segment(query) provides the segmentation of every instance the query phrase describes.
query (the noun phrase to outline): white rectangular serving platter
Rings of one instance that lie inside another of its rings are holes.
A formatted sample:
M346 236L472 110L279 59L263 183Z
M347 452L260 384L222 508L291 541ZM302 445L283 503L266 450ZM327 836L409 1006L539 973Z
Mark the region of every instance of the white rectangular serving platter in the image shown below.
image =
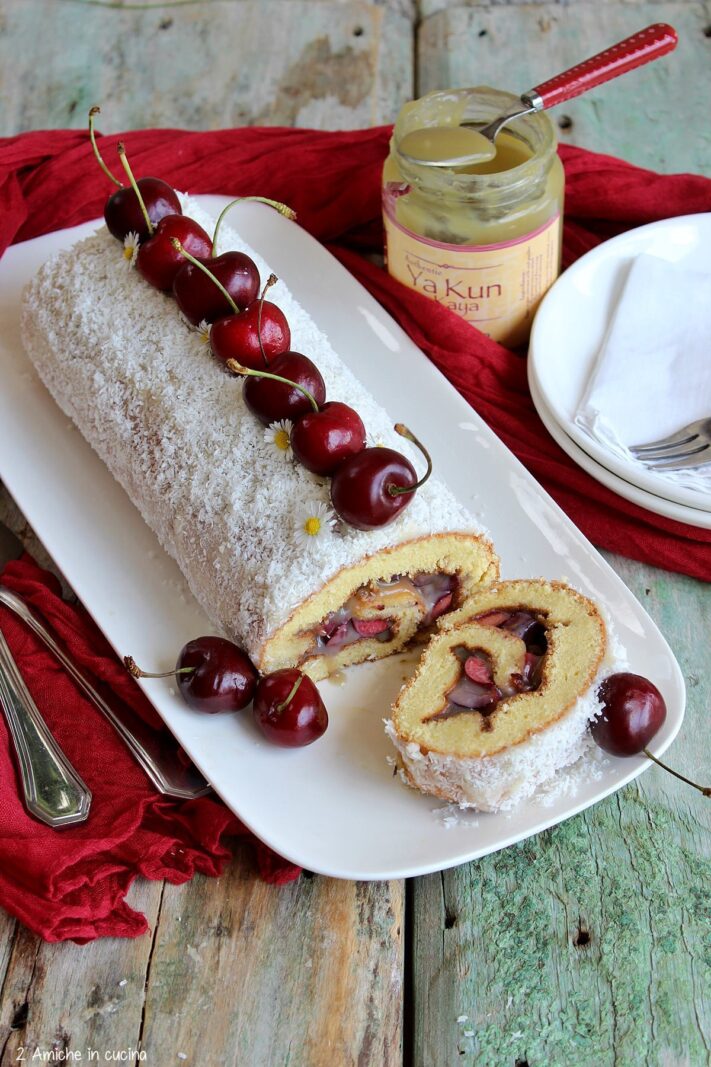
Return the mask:
M442 802L404 787L386 760L392 753L382 722L416 658L410 653L348 670L344 686L325 681L320 687L331 717L328 731L318 742L304 749L282 750L261 739L248 711L231 716L202 716L185 707L172 680L140 683L159 713L225 802L253 832L284 857L313 871L349 879L401 878L444 869L501 849L572 816L624 785L651 765L645 758L609 759L596 781L583 776L574 795L560 795L547 807L532 801L513 811L442 823ZM282 278L356 375L397 420L405 421L431 448L436 473L490 531L506 578L536 576L567 580L603 606L614 623L633 670L652 679L666 698L668 716L652 747L660 755L675 738L683 718L685 695L681 672L665 640L632 594L560 509L364 288L316 241L299 227L260 204L244 203L235 208L231 222ZM68 247L100 226L99 220L11 247L0 262L0 476L55 560L120 657L130 653L148 669L169 669L186 640L214 630L189 592L176 564L165 554L123 490L44 389L21 347L19 318L22 287L51 253ZM204 207L215 215L227 202L227 197L199 197ZM90 768L78 767L94 787Z

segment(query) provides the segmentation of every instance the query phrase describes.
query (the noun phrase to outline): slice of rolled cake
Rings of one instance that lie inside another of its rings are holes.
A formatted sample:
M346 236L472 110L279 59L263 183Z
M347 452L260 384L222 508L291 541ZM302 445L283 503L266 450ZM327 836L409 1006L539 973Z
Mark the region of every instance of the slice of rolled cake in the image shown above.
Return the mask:
M417 631L448 610L463 610L479 588L498 577L498 560L481 527L436 477L429 480L393 524L369 533L323 521L320 536L304 536L304 522L311 514L328 519L329 483L290 461L243 403L242 382L229 375L180 316L173 299L149 286L128 264L121 245L104 228L46 263L25 291L22 321L23 343L43 382L132 499L167 551L175 558L196 598L220 630L244 645L261 671L298 664L316 680L342 666L385 656L402 647ZM393 429L393 421L335 354L327 339L281 281L269 293L291 324L292 348L308 355L320 367L330 399L343 400L357 409L372 441L402 450L420 470L422 459ZM219 252L235 248L253 257L265 279L271 271L265 262L230 229L221 229ZM215 224L194 201L184 198L184 210L210 232Z
M405 781L426 793L485 811L505 810L531 795L538 786L580 756L586 737L587 724L598 708L595 679L606 651L606 627L594 603L561 582L537 580L500 581L472 598L464 610L452 613L452 624L443 619L444 632L431 641L412 680L402 690L386 729L398 752L398 761Z

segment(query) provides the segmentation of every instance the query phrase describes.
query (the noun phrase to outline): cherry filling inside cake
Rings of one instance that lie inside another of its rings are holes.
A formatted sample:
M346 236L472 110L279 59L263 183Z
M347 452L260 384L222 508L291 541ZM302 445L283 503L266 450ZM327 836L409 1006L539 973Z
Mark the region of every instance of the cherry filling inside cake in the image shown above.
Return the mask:
M417 610L420 615L418 629L424 629L453 607L457 588L457 578L451 575L421 573L413 576L395 575L387 581L378 581L359 588L339 610L331 613L312 631L314 642L305 655L334 655L347 646L366 639L374 639L383 643L391 641L398 631L399 617L404 610Z
M413 678L400 691L386 729L397 750L397 762L407 782L428 794L485 811L499 811L531 795L538 786L580 756L587 742L587 723L596 700L593 682L606 650L605 625L593 602L562 583L539 579L524 579L491 584L472 597L465 607L446 616L440 634L432 639Z
M444 706L424 721L441 721L460 714L476 711L484 718L483 728L487 728L486 717L493 713L501 700L523 692L534 691L540 686L543 660L548 646L545 623L527 611L501 611L488 612L471 620L482 625L495 627L512 634L524 642L526 650L522 670L511 674L506 685L497 685L494 680L494 670L491 656L485 650L459 645L450 649L461 665L459 676L454 686L446 692Z

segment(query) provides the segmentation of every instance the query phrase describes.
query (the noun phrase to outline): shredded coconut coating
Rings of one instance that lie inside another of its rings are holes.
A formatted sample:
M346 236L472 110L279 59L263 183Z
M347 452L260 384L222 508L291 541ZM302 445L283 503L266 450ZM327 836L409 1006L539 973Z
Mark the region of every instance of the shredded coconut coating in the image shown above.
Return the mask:
M484 812L510 811L536 794L545 796L544 788L552 783L557 773L586 757L590 763L598 760L597 748L592 748L588 724L602 712L597 690L604 678L613 673L629 669L627 657L609 614L599 606L607 631L607 649L593 682L563 717L526 740L491 756L476 758L464 758L423 750L417 743L405 741L398 736L392 720L385 720L385 731L397 750L401 778L408 785L415 785L424 792L454 800L462 809L471 808ZM550 786L549 803L554 803L556 791Z
M437 477L429 480L394 523L377 531L362 532L343 525L304 548L297 541L294 528L306 502L330 504L329 482L288 461L264 436L262 424L245 408L241 383L224 370L200 341L198 332L184 322L172 297L154 290L126 261L122 245L103 229L47 262L26 289L23 305L23 342L42 380L133 501L168 553L175 558L197 600L217 627L240 642L257 661L266 639L284 624L297 605L318 590L342 568L395 544L441 531L484 532ZM393 431L393 420L347 368L308 314L280 280L268 295L284 312L292 330L292 348L311 357L325 379L328 399L338 399L358 409L372 443L383 443L407 454L418 470L424 467L419 453ZM222 226L218 252L238 248L254 258L263 280L272 272L262 258L226 226ZM184 211L211 233L215 223L194 201L183 197Z
M593 688L580 698L565 716L544 730L521 743L489 757L464 759L432 752L424 753L416 742L404 742L397 736L391 720L386 721L386 733L397 749L403 766L411 773L417 786L425 792L449 797L464 807L473 807L480 811L491 812L510 810L533 795L538 787L549 780L560 769L578 761L586 742L588 721L599 713L600 705L595 691L601 679L599 675Z

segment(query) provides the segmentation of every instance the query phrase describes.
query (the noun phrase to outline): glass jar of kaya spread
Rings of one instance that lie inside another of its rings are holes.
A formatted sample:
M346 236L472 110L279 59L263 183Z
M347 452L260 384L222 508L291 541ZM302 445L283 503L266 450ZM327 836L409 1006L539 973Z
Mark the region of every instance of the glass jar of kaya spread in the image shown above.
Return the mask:
M552 123L544 113L535 113L516 120L498 134L494 158L465 167L450 168L426 166L404 158L398 148L406 135L432 127L452 127L452 148L437 158L462 155L460 126L483 125L522 106L519 97L485 87L435 92L404 106L397 120L383 174L383 205L388 273L411 288L447 306L495 340L513 348L526 342L533 316L540 301L559 273L564 176ZM437 151L446 149L447 134L438 133Z

